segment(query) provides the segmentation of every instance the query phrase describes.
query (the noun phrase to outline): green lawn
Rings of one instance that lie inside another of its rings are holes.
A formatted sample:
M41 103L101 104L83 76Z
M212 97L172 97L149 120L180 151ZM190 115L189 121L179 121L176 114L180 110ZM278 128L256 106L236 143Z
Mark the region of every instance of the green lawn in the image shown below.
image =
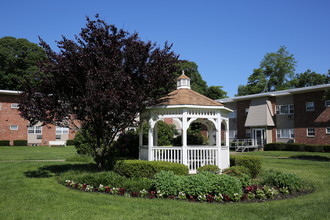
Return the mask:
M266 155L262 152L250 153L246 154L261 155L265 168L274 168L295 173L316 187L316 191L310 194L291 199L259 203L212 204L192 203L182 201L128 198L117 196L112 196L96 193L86 193L69 189L56 182L55 173L70 164L75 166L75 163L56 161L25 161L34 159L45 160L65 159L75 156L74 147L60 148L38 147L0 147L0 219L309 219L330 219L330 162L306 160L275 158L279 157L288 157L288 152L280 152L270 155ZM330 154L320 154L329 158ZM296 156L302 153L294 152Z

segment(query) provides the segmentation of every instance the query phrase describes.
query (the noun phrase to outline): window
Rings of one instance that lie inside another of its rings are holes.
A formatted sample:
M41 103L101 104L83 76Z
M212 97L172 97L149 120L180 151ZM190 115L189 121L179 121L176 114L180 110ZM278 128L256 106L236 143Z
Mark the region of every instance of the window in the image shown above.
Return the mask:
M28 129L28 134L42 134L42 127L40 126L29 126Z
M326 134L330 134L330 127L327 127L326 130Z
M277 138L294 138L294 129L277 129Z
M65 134L69 132L69 128L64 127L60 127L56 126L56 135L58 135Z
M237 118L237 110L232 110L234 111L229 113L229 118Z
M293 114L294 112L294 108L293 104L288 104L290 105L276 105L276 114Z
M42 135L37 135L37 139L42 139Z
M251 129L246 129L246 138L251 138Z
M12 103L11 106L12 109L18 109L19 108L19 104L17 103Z
M61 139L61 135L56 135L56 139Z
M330 107L330 100L326 100L325 102L325 106L328 107Z
M310 137L314 137L315 135L315 129L313 128L307 128L307 136Z
M237 138L237 130L229 130L229 138L233 138L231 139Z
M314 111L314 102L306 102L306 111Z
M18 125L10 125L10 130L18 130Z

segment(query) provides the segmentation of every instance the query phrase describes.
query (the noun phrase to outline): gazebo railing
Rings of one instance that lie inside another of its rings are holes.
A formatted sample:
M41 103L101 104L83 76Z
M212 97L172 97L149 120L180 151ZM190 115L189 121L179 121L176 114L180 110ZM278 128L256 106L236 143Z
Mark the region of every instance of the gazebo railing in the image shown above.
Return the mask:
M206 146L188 146L187 149L187 160L190 172L191 173L195 173L197 172L197 168L202 166L209 165L218 165L217 162L218 152L218 148L214 147Z
M161 161L174 162L184 164L188 166L190 173L197 173L197 168L202 166L209 165L218 165L218 148L211 146L187 146L187 148L179 147L168 147L152 146L152 156L151 160L157 161ZM140 150L140 159L148 159L148 150L147 146L143 146ZM185 161L183 155L186 155ZM186 153L182 152L186 149Z
M170 162L183 163L182 156L182 147L153 147L152 150L153 161L163 161Z

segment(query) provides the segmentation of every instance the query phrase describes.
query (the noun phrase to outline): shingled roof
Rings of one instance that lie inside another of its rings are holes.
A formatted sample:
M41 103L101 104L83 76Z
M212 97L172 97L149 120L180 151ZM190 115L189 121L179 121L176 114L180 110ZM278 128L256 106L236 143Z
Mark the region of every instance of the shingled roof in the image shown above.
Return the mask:
M161 100L164 100L157 106L170 105L191 105L210 106L222 106L224 105L207 97L197 92L190 89L177 89L168 94L166 97L161 98Z

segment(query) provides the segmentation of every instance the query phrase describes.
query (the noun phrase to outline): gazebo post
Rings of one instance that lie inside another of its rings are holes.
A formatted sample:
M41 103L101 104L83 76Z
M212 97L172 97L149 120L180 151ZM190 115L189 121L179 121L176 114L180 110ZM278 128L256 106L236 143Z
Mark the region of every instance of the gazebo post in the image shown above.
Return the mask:
M187 110L185 109L183 110L182 121L182 162L183 164L188 166L188 165L187 156L188 158L187 149L187 131L188 127L187 123Z
M149 120L149 124L148 139L148 161L153 161L152 149L153 145L153 125L152 120L153 119Z
M216 146L218 150L217 153L218 151L217 160L217 164L220 169L222 169L221 165L220 167L221 162L221 158L222 154L221 149L221 120L220 113L217 113L217 118L216 123L217 121L216 132Z
M142 157L141 150L142 152L143 142L143 123L144 122L140 123L139 128L139 159L143 158ZM141 119L140 120L141 122Z

